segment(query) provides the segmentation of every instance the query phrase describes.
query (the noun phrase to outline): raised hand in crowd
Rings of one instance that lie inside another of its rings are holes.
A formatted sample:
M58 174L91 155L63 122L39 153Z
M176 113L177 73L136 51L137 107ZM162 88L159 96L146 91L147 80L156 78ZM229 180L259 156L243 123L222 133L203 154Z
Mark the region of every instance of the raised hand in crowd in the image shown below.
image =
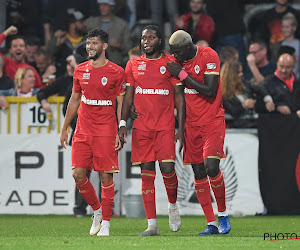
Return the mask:
M12 35L14 35L18 33L18 29L14 26L13 25L11 26L4 31L3 33L4 33L6 37Z
M291 111L289 107L285 105L281 105L277 107L277 111L281 113L282 114L286 115L291 114Z

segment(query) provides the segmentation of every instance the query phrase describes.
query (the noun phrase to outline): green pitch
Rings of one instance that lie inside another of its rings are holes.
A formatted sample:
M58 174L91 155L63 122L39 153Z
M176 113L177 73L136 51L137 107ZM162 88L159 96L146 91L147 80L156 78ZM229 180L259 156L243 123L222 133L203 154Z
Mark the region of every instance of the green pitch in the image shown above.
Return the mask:
M252 216L237 218L231 218L232 231L227 235L218 235L206 237L200 237L196 235L205 228L205 217L193 216L182 216L182 228L176 233L171 232L168 226L168 217L164 216L158 217L158 225L162 236L148 237L137 237L136 235L146 229L147 224L146 219L124 218L126 217L112 218L110 232L111 236L105 237L89 236L89 231L92 221L89 217L78 219L71 216L57 216L53 215L45 216L13 215L0 215L0 249L103 249L107 250L114 249L126 249L128 250L139 249L221 249L300 249L300 240L288 240L270 241L268 237L264 241L264 234L296 233L300 239L300 216Z

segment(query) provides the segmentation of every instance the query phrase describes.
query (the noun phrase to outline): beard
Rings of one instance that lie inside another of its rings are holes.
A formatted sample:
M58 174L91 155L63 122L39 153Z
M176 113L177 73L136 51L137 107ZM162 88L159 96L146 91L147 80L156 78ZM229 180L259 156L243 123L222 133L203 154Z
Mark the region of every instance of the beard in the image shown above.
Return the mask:
M153 47L152 51L148 52L146 52L143 48L143 51L147 56L151 56L155 54L159 49L159 44L157 44L154 46Z
M91 59L95 61L96 60L101 56L102 52L101 50L101 52L97 52L94 56L89 57L89 59Z

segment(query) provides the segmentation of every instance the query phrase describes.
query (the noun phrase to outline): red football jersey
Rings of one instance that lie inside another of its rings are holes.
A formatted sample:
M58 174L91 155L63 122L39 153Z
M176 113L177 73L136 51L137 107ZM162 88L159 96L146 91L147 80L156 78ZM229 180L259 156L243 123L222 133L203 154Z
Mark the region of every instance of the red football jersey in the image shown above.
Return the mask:
M132 59L128 62L125 70L127 79L126 86L135 86L134 104L139 114L139 118L135 120L133 126L136 128L147 131L151 130L156 131L175 129L174 106L174 91L173 86L179 85L183 84L176 78L171 76L166 68L167 62L175 60L173 56L164 54L159 59L148 59L143 55L139 57Z
M219 79L218 86L216 95L212 99L200 93L194 89L186 83L185 91L186 109L186 117L185 126L192 127L196 126L200 126L212 122L215 118L224 117L224 111L222 101L221 91L220 78ZM194 79L202 83L204 82L204 74L212 74L219 75L220 69L220 63L219 58L217 54L214 50L209 47L198 47L196 56L192 59L184 62L183 66L186 72Z
M116 100L117 96L124 94L125 90L126 76L124 70L119 66L109 61L105 66L98 68L93 68L90 63L90 61L79 64L75 69L73 79L73 88L76 93L82 93L76 129L76 133L81 134L99 136L116 136L117 132L116 107Z

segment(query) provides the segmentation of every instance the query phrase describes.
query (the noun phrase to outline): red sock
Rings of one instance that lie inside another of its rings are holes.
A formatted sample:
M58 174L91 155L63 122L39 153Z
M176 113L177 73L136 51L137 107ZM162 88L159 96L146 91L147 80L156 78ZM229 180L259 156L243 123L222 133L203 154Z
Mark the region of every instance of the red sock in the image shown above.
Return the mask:
M156 217L156 212L155 193L155 189L154 182L156 173L155 171L145 170L141 170L142 186L142 195L144 207L147 219L155 219Z
M110 220L112 213L114 201L114 182L112 181L111 183L107 184L103 184L101 185L102 189L102 195L101 193L102 203L102 210L103 220L105 220L110 221Z
M177 191L178 183L177 176L175 170L172 173L168 174L166 174L162 173L163 178L167 194L168 198L168 201L173 204L176 203L177 197Z
M216 220L215 217L212 205L210 194L210 187L208 177L205 178L200 180L195 180L195 188L198 200L202 208L206 218L207 222L211 222Z
M226 209L225 190L224 179L222 174L221 171L220 171L217 176L213 177L214 178L210 177L210 183L215 196L219 212L224 212Z
M88 178L86 176L86 178L83 182L79 183L77 183L75 182L78 189L80 193L86 202L92 207L93 211L97 210L101 207L101 203L100 203L93 186L90 182Z

